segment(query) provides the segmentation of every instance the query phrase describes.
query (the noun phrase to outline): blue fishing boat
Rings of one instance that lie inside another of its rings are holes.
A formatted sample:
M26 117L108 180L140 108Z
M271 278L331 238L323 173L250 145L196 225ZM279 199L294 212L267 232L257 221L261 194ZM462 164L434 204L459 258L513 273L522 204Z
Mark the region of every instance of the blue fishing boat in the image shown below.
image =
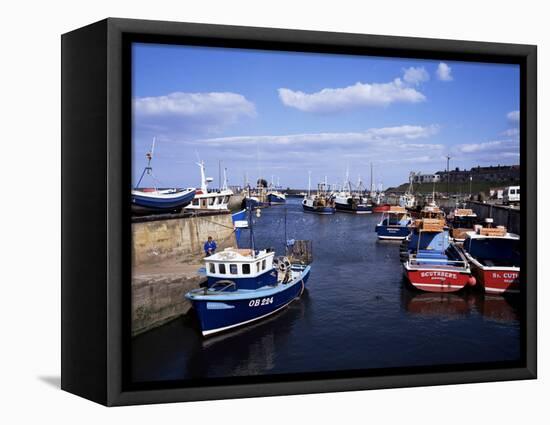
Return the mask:
M247 211L246 209L241 210L232 214L232 220L234 227L235 235L238 246L240 242L241 230L242 229L248 228Z
M379 239L396 240L404 240L410 233L410 227L412 219L410 215L404 207L392 206L389 210L383 213L381 220L376 226L375 230Z
M178 211L188 205L195 197L195 188L181 189L158 189L135 189L131 191L132 201L132 208L134 212L163 212Z
M267 192L267 199L270 205L286 204L286 195L283 193L277 190L272 190Z
M153 158L155 143L155 139L153 139L152 147L146 154L147 163L135 187L131 192L131 198L132 210L136 213L150 213L173 212L178 212L192 202L196 193L194 188L180 189L182 188L171 188L159 189L157 181L153 173L151 162ZM154 181L154 188L140 188L140 184L145 176L149 176Z
M309 276L311 267L308 262L296 261L294 256L275 257L275 253L272 249L255 250L252 221L248 220L251 239L251 249L228 248L204 259L207 281L205 286L188 292L185 296L193 305L199 320L203 336L225 331L263 319L283 309L302 294ZM303 252L304 248L300 246L298 251Z
M267 191L267 200L270 205L278 205L286 203L286 194L282 192L282 188L278 181L277 185L274 185L273 180L273 175L272 177L271 185L270 185Z

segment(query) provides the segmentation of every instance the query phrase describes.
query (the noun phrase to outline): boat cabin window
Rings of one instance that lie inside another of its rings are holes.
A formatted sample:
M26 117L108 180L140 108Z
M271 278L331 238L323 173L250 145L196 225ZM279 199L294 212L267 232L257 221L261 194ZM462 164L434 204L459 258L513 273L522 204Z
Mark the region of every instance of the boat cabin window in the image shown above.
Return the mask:
M250 274L250 264L243 264L242 267L242 273L245 274Z
M260 262L257 262L256 265L256 271L259 272L260 272Z
M209 272L213 274L215 273L215 264L213 263L209 263Z
M238 274L238 268L237 264L230 264L230 274Z
M226 269L225 264L219 264L219 274L226 274Z
M265 258L262 262L262 270L265 270L266 268L266 262Z

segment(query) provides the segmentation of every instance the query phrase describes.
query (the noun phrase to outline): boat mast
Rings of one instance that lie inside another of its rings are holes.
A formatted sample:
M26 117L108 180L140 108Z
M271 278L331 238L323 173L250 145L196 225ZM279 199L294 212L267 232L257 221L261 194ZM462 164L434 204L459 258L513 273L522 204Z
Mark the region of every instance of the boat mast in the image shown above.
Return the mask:
M199 166L201 173L201 190L205 195L207 192L207 184L205 174L205 170L204 163L205 162L201 161L196 164Z
M135 187L137 189L139 186L145 174L150 175L152 175L152 171L151 162L153 157L156 140L156 137L153 137L152 145L150 150L146 154L147 164L142 173L139 180Z
M250 235L250 244L252 252L252 256L255 257L255 243L253 229L253 221L252 208L250 203L248 203L247 208L248 212L248 216Z
M224 168L223 174L224 178L223 183L222 190L227 190L227 172L227 168Z
M311 195L311 171L308 171L308 197L312 196Z
M370 193L372 198L372 193L374 192L373 187L374 189L373 182L373 165L371 161L370 166Z
M218 178L219 182L218 183L218 187L220 190L221 191L222 184L221 181L221 160L218 160Z

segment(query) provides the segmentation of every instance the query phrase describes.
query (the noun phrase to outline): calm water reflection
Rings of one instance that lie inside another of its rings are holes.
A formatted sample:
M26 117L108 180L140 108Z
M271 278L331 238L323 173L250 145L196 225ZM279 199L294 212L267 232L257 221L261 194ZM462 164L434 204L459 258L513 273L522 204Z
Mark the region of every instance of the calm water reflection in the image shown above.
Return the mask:
M281 253L284 245L285 208L288 238L313 239L314 261L307 291L286 309L267 320L230 333L204 340L200 335L195 317L192 313L133 339L133 372L135 381L147 381L319 371L494 361L517 360L520 355L520 334L518 305L514 300L472 291L461 294L438 294L422 293L409 287L402 278L397 242L379 242L374 231L379 215L347 215L320 216L302 213L299 199L290 199L287 205L263 210L261 218L256 220L256 242L258 247L272 246Z

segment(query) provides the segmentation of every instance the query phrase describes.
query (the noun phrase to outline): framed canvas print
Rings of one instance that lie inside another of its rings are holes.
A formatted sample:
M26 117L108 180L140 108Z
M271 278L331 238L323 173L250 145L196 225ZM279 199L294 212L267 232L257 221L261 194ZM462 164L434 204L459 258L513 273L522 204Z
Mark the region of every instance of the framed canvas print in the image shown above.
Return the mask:
M536 378L536 46L117 19L110 18L62 36L62 389L106 405L150 403Z

